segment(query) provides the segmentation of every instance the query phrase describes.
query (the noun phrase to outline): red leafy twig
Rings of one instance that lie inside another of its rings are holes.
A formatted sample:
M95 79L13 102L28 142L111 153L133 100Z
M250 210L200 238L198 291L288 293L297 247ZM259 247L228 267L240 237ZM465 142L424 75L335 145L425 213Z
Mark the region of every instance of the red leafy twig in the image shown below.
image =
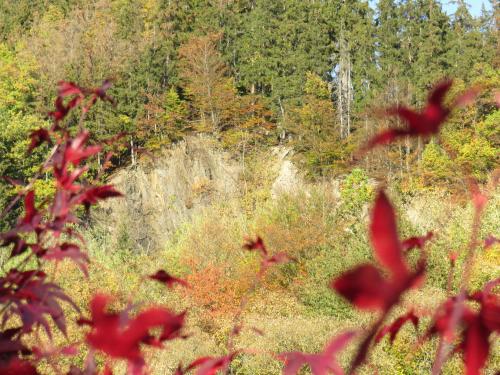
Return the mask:
M411 271L403 257L403 247L398 235L394 211L384 192L380 191L376 199L372 215L370 227L370 237L376 258L389 272L389 277L384 277L377 268L369 264L361 265L333 280L330 286L359 309L379 310L383 313L366 335L359 348L351 364L351 373L365 361L370 344L389 311L399 302L402 295L409 289L417 284L421 279L425 270L425 259L422 255L415 270Z
M180 366L175 373L177 375L183 375L188 372L192 370L196 369L195 375L214 375L220 372L226 372L234 358L239 352L233 352L229 354L221 357L201 357L192 362L187 368L183 370Z
M406 314L398 318L391 324L382 328L378 333L375 338L376 343L380 342L383 337L388 334L390 335L390 342L393 342L397 334L402 327L406 322L411 322L416 329L418 327L419 317L415 315L414 311L412 310Z
M149 278L157 281L164 284L169 288L171 288L176 284L186 287L190 287L188 283L186 281L172 276L165 271L163 270L159 270L154 274L150 275Z
M256 251L260 254L261 258L261 270L263 271L267 269L268 267L276 264L285 263L289 261L294 260L284 252L277 253L273 255L269 255L268 251L261 237L257 237L256 240L248 240L243 246L243 248L252 251Z
M128 314L110 313L105 310L110 301L110 297L98 294L94 296L90 304L91 316L90 320L82 319L78 323L89 325L91 330L86 337L87 343L93 348L101 351L113 358L128 360L129 368L140 374L145 364L140 347L141 344L159 346L164 341L181 337L181 330L184 324L184 313L177 315L164 308L158 307L152 307L139 313L134 319L129 319ZM161 328L161 333L157 336L152 336L150 332L152 328Z
M313 375L327 375L331 373L337 375L342 375L344 374L343 370L338 363L335 357L338 352L343 349L354 336L354 332L346 332L333 338L328 344L323 352L318 354L308 354L300 352L289 352L278 355L278 358L285 363L283 371L283 375L297 375L302 367L307 364L311 369Z
M444 104L444 99L452 84L452 80L445 80L435 86L433 90L429 95L425 108L418 112L404 106L388 109L385 114L400 117L405 123L407 127L401 128L392 128L382 132L370 139L360 152L363 153L378 145L388 144L397 139L407 136L420 136L427 137L438 133L441 127L450 115L451 111L457 107L465 105L471 102L477 94L477 90L473 89L469 90L458 98L448 108Z
M440 342L449 343L454 339L454 330L457 326L462 325L463 329L460 339L460 343L457 349L464 353L464 359L466 371L466 375L479 375L481 370L484 366L490 350L490 343L489 338L493 332L500 333L500 299L498 295L492 293L492 288L500 283L500 278L485 285L484 289L466 297L480 304L480 310L477 312L464 305L459 308L461 313L457 322L453 322L452 320L457 309L457 305L461 301L456 297L450 298L440 307L434 319L434 323L426 334L426 338L435 335L440 335ZM432 371L437 371L441 369L435 366ZM437 360L445 360L438 357ZM449 329L453 326L453 330Z
M427 242L431 240L433 236L433 232L429 232L424 236L420 236L412 237L407 239L402 242L402 246L404 251L408 251L414 248L423 249Z
M464 265L464 269L462 277L460 291L458 295L453 299L453 303L448 302L448 305L451 309L444 323L434 364L432 370L432 375L438 375L448 355L452 340L454 336L456 328L462 319L463 315L468 313L468 309L464 306L467 296L467 288L471 274L475 254L475 250L478 244L478 238L482 212L486 205L488 199L486 195L482 193L479 187L475 181L471 179L469 187L471 195L471 199L474 207L474 215L469 243Z

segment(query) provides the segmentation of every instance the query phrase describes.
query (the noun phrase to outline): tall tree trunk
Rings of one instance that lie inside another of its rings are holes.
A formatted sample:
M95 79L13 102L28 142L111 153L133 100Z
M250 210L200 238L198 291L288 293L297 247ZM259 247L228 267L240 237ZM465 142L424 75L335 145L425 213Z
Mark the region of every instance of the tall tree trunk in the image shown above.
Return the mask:
M340 125L340 134L341 138L345 138L350 134L351 128L351 106L353 94L352 91L351 66L350 56L347 39L346 41L343 31L341 34L339 45L339 58L337 82L338 88L338 106Z
M133 139L130 140L131 152L131 162L133 166L136 164L135 154L134 145Z

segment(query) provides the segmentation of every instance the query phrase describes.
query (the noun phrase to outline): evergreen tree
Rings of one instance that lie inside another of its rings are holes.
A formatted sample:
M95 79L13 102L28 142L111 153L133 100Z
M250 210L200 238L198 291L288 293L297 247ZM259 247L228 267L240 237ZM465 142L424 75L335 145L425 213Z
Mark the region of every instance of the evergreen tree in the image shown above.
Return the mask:
M479 22L472 17L464 0L456 0L457 7L452 19L451 25L453 32L449 34L448 41L448 49L447 60L449 64L449 74L456 77L466 77L473 68L474 64L480 61L483 53L480 47L482 44L482 37L479 28Z

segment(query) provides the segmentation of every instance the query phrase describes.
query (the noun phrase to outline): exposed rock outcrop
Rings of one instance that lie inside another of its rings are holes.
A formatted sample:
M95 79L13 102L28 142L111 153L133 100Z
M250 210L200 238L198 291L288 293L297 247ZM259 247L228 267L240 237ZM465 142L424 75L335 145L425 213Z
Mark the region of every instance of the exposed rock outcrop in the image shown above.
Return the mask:
M275 149L274 153L277 157L277 162L279 169L278 175L275 180L271 188L271 195L273 199L284 193L289 194L295 194L302 190L305 185L302 177L297 168L289 158L291 152L289 148L280 148Z
M200 210L213 202L236 197L239 193L238 182L240 169L235 161L231 160L228 154L217 149L209 138L191 137L167 150L150 161L143 160L135 166L121 170L113 176L110 182L116 185L119 190L125 194L126 198L106 201L94 216L95 224L103 227L110 232L112 238L119 238L125 232L129 245L136 250L155 250L164 245L180 225L190 220Z

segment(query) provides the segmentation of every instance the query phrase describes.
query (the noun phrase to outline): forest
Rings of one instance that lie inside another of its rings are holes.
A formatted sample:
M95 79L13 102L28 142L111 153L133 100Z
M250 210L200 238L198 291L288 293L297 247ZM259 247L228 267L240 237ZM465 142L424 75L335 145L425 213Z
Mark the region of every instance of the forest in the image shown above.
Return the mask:
M117 104L111 109L98 107L87 118L88 127L97 141L125 131L128 138L111 162L117 167L135 162L138 150L155 151L192 133L206 132L218 138L223 146L239 153L258 152L259 148L279 144L291 144L311 178L344 173L355 148L379 129L388 126L387 119L371 115L387 104L422 105L432 84L445 77L454 78L457 92L471 85L480 85L485 88L484 98L499 84L498 63L498 3L483 9L479 17L472 17L465 1L459 0L454 14L446 14L440 2L433 0L379 1L371 6L366 1L236 0L191 0L175 1L145 0L53 1L3 0L0 5L2 20L0 24L0 90L1 151L0 174L23 180L28 177L40 160L40 152L27 160L23 154L27 133L47 123L46 114L51 108L57 82L63 79L90 86L107 79L113 79L112 94ZM478 106L455 116L440 137L429 142L410 141L388 148L383 156L375 151L363 166L372 175L391 175L400 180L407 189L453 184L459 170L467 170L483 181L496 163L498 154L498 111L484 99ZM2 200L10 194L2 184Z
M491 293L500 281L499 222L500 75L499 42L500 5L492 0L475 16L465 0L455 0L453 9L437 0L0 0L0 250L0 313L3 321L0 336L0 373L13 374L199 374L301 374L309 368L314 375L353 373L402 374L495 374L500 366L499 323L482 322L500 311L498 294ZM464 300L463 342L445 354L446 333L432 313L454 299ZM97 319L118 324L117 312L138 335L133 343L118 331L107 343ZM20 290L33 282L34 287L19 299L48 301L53 305L11 312L13 284ZM369 281L383 285L395 295L364 297ZM393 234L394 253L383 255L380 232ZM274 191L282 173L295 188L279 195ZM347 345L338 362L320 362ZM369 332L361 342L354 331L360 327ZM382 310L379 321L363 310ZM156 307L136 313L151 302L173 310ZM23 326L11 329L17 312ZM113 309L105 309L112 299L96 291L114 295ZM437 120L424 110L438 107ZM418 284L425 273L425 285L414 289L408 284ZM471 338L480 323L482 335ZM179 179L173 182L161 180L165 175ZM408 108L423 109L419 117ZM475 303L483 310L467 308Z

